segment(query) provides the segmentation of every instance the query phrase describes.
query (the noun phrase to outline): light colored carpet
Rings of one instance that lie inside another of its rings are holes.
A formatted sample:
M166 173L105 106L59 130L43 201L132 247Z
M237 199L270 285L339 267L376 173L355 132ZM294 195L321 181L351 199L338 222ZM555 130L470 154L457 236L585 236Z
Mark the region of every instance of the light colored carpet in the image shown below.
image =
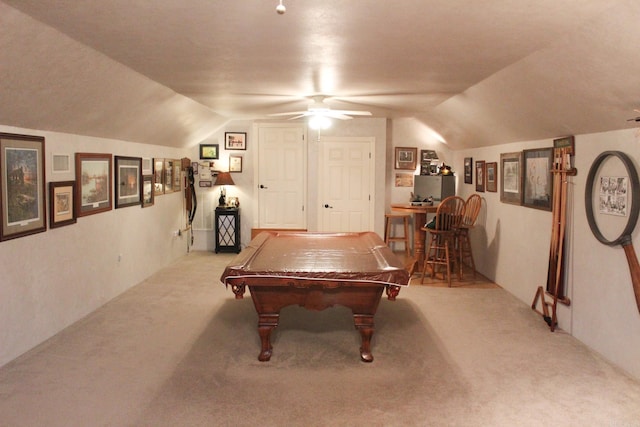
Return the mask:
M338 307L315 313L291 306L281 312L281 322L273 336L274 352L270 362L258 363L259 343L256 314L249 295L238 301L218 281L223 268L234 255L193 252L38 347L0 369L0 425L5 426L493 426L640 426L640 384L563 332L551 333L538 314L500 288L482 289L413 286L402 290L396 302L383 299L378 310L372 349L376 361L368 365L359 361L359 338L348 309Z

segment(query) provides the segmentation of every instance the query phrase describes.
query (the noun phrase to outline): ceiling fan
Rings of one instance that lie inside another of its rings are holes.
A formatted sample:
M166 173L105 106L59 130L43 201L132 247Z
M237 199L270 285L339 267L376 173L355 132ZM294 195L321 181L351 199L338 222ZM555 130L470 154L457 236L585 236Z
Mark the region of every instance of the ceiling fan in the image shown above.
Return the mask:
M309 105L307 111L298 111L270 114L268 116L294 116L288 119L293 120L305 117L309 117L313 120L316 119L320 124L329 122L330 118L345 120L354 119L350 116L370 116L373 114L369 111L349 110L332 110L325 101L327 97L323 95L312 96L312 101Z

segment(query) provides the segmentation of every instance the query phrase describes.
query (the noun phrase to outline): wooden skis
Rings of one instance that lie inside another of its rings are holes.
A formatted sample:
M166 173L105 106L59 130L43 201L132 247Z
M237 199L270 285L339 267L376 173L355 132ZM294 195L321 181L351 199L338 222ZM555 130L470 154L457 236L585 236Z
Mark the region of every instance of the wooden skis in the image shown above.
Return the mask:
M565 295L564 277L566 220L568 191L568 176L576 176L577 170L572 167L571 157L574 153L574 145L573 136L554 140L554 160L552 172L553 178L552 223L549 260L546 289L541 286L537 289L531 308L540 314L553 332L557 324L557 302L570 305L570 300ZM539 301L541 305L541 310L536 309ZM551 297L551 301L547 301L547 296Z

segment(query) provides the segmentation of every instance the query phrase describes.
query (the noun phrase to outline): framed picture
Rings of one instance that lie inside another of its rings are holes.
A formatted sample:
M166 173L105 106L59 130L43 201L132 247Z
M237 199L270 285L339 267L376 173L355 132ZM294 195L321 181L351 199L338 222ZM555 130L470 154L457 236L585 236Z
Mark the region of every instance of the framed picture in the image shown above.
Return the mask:
M74 198L76 185L76 181L64 181L60 182L50 182L49 185L49 218L50 216L49 225L51 229L72 224L77 222L74 210Z
M115 156L115 209L137 205L141 204L141 185L140 181L142 174L142 159L134 157Z
M247 134L238 132L225 132L225 150L246 150L246 140Z
M151 174L147 175L143 175L141 182L142 206L143 208L153 206L154 202L154 175Z
M497 187L498 169L497 162L487 162L486 165L486 188L488 192L497 192Z
M174 180L173 176L174 172L174 159L164 159L164 176L163 174L164 194L171 193L175 191L174 186Z
M218 159L219 157L219 144L200 144L200 159Z
M175 159L173 161L173 190L176 191L180 191L181 189L181 160Z
M414 175L411 173L396 173L395 176L395 187L413 187L414 185Z
M153 159L151 158L142 158L142 174L144 175L148 175L153 173Z
M0 206L2 213L2 223L0 227L0 240L7 240L45 231L46 227L45 187L44 148L45 141L43 137L22 135L6 133L0 133L0 169L1 173Z
M522 204L522 152L515 153L505 153L501 154L500 163L501 176L500 185L501 191L500 200L505 203L520 205Z
M421 154L420 163L431 163L432 160L437 160L438 158L437 154L436 154L435 150L421 150Z
M475 170L476 168L476 191L479 192L484 192L485 190L485 177L486 173L485 168L485 161L476 161Z
M76 207L76 216L80 217L104 212L112 209L112 179L111 175L112 165L112 155L103 153L76 153L75 157L76 189L76 195L75 199Z
M472 184L473 180L472 178L473 176L473 162L472 157L466 157L468 158L464 158L464 183L468 184Z
M198 175L199 171L199 163L197 162L192 162L192 165L191 165L193 172L194 175Z
M553 148L548 148L524 150L523 155L523 174L524 178L523 193L523 205L529 207L551 211L552 206L553 186L552 170L553 154Z
M199 183L199 187L212 187L212 182L211 180L203 181L205 180L200 180Z
M417 162L417 148L403 147L395 147L395 169L408 170L415 170Z
M242 156L233 155L229 155L229 172L242 172Z
M158 196L164 194L164 159L155 158L154 161L153 171L154 177L154 196Z

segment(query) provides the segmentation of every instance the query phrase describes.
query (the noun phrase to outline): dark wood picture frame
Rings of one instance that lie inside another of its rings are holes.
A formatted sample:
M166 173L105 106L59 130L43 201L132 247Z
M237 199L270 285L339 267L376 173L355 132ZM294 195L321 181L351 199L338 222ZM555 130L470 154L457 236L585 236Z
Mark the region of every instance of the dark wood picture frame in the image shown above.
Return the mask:
M485 178L486 174L485 165L485 161L476 161L475 165L476 177L476 192L485 192Z
M233 172L232 173L236 172L241 173L243 170L243 160L242 156L233 155L229 155L229 172Z
M2 219L0 227L0 241L7 240L46 231L47 226L45 201L46 197L45 172L45 137L5 133L0 133L0 168L1 174L0 197L0 207Z
M77 222L74 206L75 206L74 200L76 192L76 181L63 181L59 182L49 182L49 225L51 229L72 224Z
M417 163L417 148L413 147L395 147L395 169L400 170L415 170Z
M473 158L471 157L468 157L464 158L464 183L468 184L472 184L473 182Z
M172 193L176 191L174 187L174 165L175 159L164 159L163 174L163 190L164 194Z
M140 205L142 200L141 193L142 159L139 157L115 156L114 186L115 188L115 209Z
M112 155L105 153L76 153L75 158L76 190L76 195L75 199L76 207L76 216L81 217L108 211L112 209Z
M501 170L500 183L501 193L500 198L501 202L518 205L522 205L522 152L515 152L511 153L502 153L500 159L500 172Z
M159 196L164 194L164 158L154 158L153 164L154 186L154 197Z
M489 192L497 192L498 168L498 162L487 162L485 167L486 185L486 190Z
M552 210L553 187L552 166L553 168L553 147L548 148L530 149L523 151L523 206L550 211Z
M247 150L247 133L241 132L225 132L225 150Z
M219 144L200 144L199 149L199 159L211 159L215 160L219 158Z
M148 175L144 175L142 176L140 193L142 198L141 203L142 208L149 207L154 205L155 195L155 177L152 173Z

